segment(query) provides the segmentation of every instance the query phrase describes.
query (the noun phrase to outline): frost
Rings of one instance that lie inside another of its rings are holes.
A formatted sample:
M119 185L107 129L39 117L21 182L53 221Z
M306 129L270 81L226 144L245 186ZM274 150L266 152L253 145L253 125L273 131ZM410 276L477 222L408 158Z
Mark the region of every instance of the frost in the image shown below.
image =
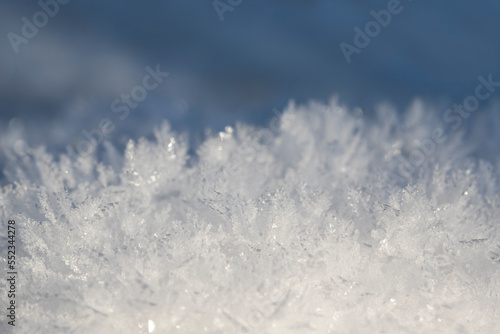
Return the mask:
M2 137L5 182L0 194L0 218L5 232L7 219L16 219L18 226L19 316L19 332L110 333L327 333L438 332L483 333L500 332L500 243L499 228L500 206L499 183L500 151L491 149L491 142L500 143L500 135L475 125L496 121L492 129L500 127L493 111L485 111L462 130L453 132L420 101L402 115L383 105L373 120L358 112L348 112L334 100L330 105L289 106L280 119L275 119L263 130L240 123L206 139L191 156L185 136L173 133L166 122L155 131L155 140L129 141L123 155L109 142L104 143L103 157L93 153L74 160L64 155L55 158L42 147L29 148L23 139ZM444 128L447 139L416 165L407 166L417 148L427 142L436 127ZM2 306L8 298L1 294ZM5 239L0 245L5 254Z

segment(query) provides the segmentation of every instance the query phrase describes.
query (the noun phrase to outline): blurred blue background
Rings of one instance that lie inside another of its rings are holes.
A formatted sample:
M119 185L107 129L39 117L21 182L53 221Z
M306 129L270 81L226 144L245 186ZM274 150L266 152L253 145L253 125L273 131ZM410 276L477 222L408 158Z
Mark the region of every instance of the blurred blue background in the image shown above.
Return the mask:
M59 150L82 139L81 130L97 128L101 118L110 118L116 126L111 140L123 144L126 138L147 135L160 120L167 119L176 130L189 132L196 142L206 128L217 130L240 121L263 126L273 115L272 108L283 109L291 98L300 104L313 99L326 102L336 93L347 106L360 108L369 116L378 102L389 101L402 110L417 96L442 106L461 101L475 89L478 76L491 74L500 80L500 3L496 1L424 0L401 0L402 12L393 16L391 22L348 64L339 46L341 42L353 44L355 26L362 28L373 19L369 11L386 9L389 1L277 0L245 0L224 13L222 21L211 0L122 1L73 0L59 7L59 12L15 53L7 33L21 34L23 15L30 20L41 7L36 1L3 0L0 4L0 126L23 128L32 144L45 143L52 150ZM170 75L122 122L110 108L114 100L142 82L147 65L154 68L157 64Z

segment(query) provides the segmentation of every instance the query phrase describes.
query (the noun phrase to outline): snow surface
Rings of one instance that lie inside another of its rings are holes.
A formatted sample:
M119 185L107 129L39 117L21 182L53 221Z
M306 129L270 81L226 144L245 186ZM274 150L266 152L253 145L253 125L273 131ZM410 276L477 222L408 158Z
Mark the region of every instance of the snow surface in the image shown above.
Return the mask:
M107 141L103 151L75 159L47 154L43 147L29 148L25 143L23 129L15 126L0 135L5 181L0 194L0 216L4 232L9 218L18 221L18 333L429 333L500 333L500 255L499 216L500 118L492 108L463 121L463 125L455 130L442 121L429 105L417 101L402 115L383 105L374 120L358 112L350 112L333 100L330 105L289 106L281 118L274 118L265 129L241 124L220 133L210 134L194 155L189 154L186 136L172 132L166 122L155 131L155 140L130 141L123 154ZM443 128L445 139L411 171L404 167L413 152L428 139L436 128ZM6 254L6 239L2 236L1 251ZM0 297L3 306L8 301L4 292Z

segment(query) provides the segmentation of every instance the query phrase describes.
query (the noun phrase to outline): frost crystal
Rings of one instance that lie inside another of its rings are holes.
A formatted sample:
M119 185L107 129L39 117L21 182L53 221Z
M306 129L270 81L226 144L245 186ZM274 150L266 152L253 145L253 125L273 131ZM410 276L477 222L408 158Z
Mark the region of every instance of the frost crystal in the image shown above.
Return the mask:
M129 141L123 156L109 143L104 143L104 156L54 157L42 148L28 148L23 139L3 134L1 146L5 179L0 195L0 216L4 232L9 218L18 223L18 329L20 333L358 333L407 332L500 333L500 238L499 233L500 201L498 180L500 155L498 150L500 122L493 112L484 112L456 131L426 111L424 104L417 102L403 116L384 106L373 120L345 110L334 101L329 105L290 106L284 114L262 130L241 123L205 140L194 156L189 156L186 138L172 132L166 123L155 132L156 140ZM7 243L4 238L0 246L5 255ZM7 295L1 294L2 305L6 305ZM441 135L432 134L439 127Z

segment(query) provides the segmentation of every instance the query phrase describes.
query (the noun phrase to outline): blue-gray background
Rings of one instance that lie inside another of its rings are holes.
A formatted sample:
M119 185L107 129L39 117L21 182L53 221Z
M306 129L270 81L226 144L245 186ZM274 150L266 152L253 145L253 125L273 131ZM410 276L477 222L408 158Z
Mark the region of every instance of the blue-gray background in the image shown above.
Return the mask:
M352 107L360 107L369 116L377 102L390 101L402 111L417 96L443 106L461 101L475 89L478 75L500 77L500 1L423 0L400 1L404 8L379 35L348 65L339 47L340 42L353 43L354 26L362 27L371 20L370 11L386 9L388 1L278 0L245 0L220 20L211 0L157 0L117 1L73 0L61 7L59 13L26 45L20 45L20 53L14 53L7 37L8 32L21 33L22 16L30 17L41 8L35 1L3 0L0 4L0 123L1 127L24 127L31 144L46 143L50 149L59 150L82 139L81 130L96 128L102 118L107 117L117 125L112 140L118 143L147 134L161 119L168 119L175 129L196 135L206 128L219 129L239 121L262 125L273 116L273 108L282 109L291 98L300 103L313 99L326 102L335 93L342 102ZM111 101L142 82L145 67L157 65L171 74L127 119L120 121L110 108Z

